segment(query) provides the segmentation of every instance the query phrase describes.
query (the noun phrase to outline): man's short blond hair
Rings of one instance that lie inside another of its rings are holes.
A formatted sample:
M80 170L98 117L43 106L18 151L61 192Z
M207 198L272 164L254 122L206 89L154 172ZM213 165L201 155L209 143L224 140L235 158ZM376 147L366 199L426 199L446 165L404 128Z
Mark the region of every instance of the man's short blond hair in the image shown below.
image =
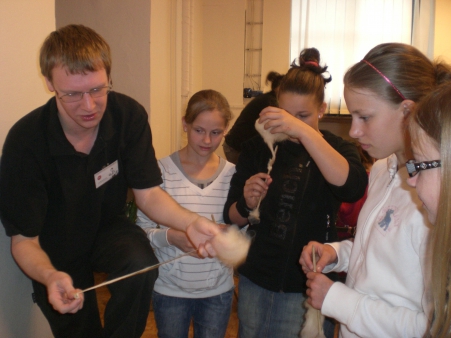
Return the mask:
M66 68L72 74L83 74L88 71L97 71L104 68L110 80L111 64L111 54L109 45L100 35L90 28L80 25L68 25L53 32L47 37L42 46L40 52L40 66L42 75L52 81L52 70L56 67L61 66Z

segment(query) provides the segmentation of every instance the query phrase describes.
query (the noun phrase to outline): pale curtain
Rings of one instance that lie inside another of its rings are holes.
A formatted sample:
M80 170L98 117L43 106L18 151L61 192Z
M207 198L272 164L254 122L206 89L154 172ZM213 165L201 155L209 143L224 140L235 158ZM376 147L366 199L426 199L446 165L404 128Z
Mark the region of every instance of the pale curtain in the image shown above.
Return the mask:
M434 53L434 35L435 19L435 0L414 0L414 21L412 35L412 45L416 47L420 50L432 60Z
M433 48L431 36L433 36L433 26L434 0L415 0L292 0L291 60L296 59L303 48L316 47L321 52L321 65L326 64L334 80L326 86L326 101L329 107L328 112L332 114L348 114L342 95L343 89L342 78L347 69L355 63L361 60L370 49L378 44L385 42L400 42L413 44L425 53L431 55Z

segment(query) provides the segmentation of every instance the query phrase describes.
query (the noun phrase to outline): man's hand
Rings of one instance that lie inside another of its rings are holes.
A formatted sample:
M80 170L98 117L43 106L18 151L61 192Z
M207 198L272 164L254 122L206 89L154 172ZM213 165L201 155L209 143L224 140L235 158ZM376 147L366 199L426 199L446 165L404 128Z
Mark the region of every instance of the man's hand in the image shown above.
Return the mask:
M79 293L77 299L73 296L82 290L73 288L71 277L67 274L60 271L56 271L49 275L46 285L48 294L48 298L49 302L53 307L57 311L63 314L68 313L75 313L80 310L83 306L84 298L83 293Z
M300 257L299 263L302 265L303 272L307 274L309 272L313 271L312 252L313 245L315 247L315 251L319 257L319 260L317 260L316 268L316 272L323 272L324 267L337 261L337 254L335 250L332 246L322 244L317 242L311 241L304 247Z
M216 253L210 242L213 237L221 231L219 226L215 222L211 221L204 217L198 216L188 225L186 232L190 240L197 249L199 256L204 257L215 257Z
M56 270L46 253L42 249L39 242L39 237L27 237L20 235L16 235L11 237L11 249L13 257L21 268L30 278L35 280L46 286L48 295L48 300L55 310L63 314L68 313L75 313L83 307L84 298L82 294L76 300L73 296L81 290L74 289L71 277L66 273Z
M321 273L310 272L306 274L308 279L307 282L307 288L308 286L307 293L308 298L307 300L310 305L319 310L320 310L323 304L325 298L330 288L334 283L334 282L327 277Z

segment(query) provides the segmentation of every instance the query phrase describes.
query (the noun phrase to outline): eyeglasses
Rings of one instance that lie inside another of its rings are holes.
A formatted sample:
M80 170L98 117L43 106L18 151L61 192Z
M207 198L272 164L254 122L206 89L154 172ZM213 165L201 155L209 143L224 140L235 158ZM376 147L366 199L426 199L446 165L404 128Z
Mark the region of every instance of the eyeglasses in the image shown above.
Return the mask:
M408 160L410 161L406 162L406 166L408 173L410 177L413 177L423 170L433 169L436 168L441 167L441 160L437 160L420 162L414 162L414 160Z
M108 85L110 86L98 87L100 88L94 88L89 91L85 92L73 92L65 94L61 96L59 96L59 99L66 103L73 103L82 100L84 94L88 94L93 98L97 98L102 97L108 94L112 89L112 85Z

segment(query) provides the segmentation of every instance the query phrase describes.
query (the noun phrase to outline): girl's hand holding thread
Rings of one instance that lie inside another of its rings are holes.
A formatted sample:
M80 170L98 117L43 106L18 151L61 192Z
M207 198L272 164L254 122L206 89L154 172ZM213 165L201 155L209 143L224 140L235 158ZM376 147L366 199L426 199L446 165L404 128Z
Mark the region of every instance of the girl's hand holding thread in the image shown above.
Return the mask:
M185 252L189 252L195 250L195 248L189 239L185 232L170 228L169 228L167 232L167 237L168 243L178 248L182 251ZM196 252L190 255L194 257L199 257Z
M307 128L312 129L312 128L298 118L289 113L283 109L278 108L274 107L267 107L261 111L260 116L259 122L264 124L266 129L272 128L270 133L283 133L287 135L293 141L297 143L301 141L301 137L303 134L303 130Z
M252 209L256 207L261 195L263 200L264 196L265 197L269 186L272 181L271 177L265 173L258 173L258 174L251 176L246 182L243 190L243 194L248 208Z
M317 242L311 241L304 247L299 260L303 270L306 274L313 271L312 252L313 245L315 248L319 259L316 264L317 272L323 272L324 267L337 261L337 254L335 250L332 246L322 244Z

